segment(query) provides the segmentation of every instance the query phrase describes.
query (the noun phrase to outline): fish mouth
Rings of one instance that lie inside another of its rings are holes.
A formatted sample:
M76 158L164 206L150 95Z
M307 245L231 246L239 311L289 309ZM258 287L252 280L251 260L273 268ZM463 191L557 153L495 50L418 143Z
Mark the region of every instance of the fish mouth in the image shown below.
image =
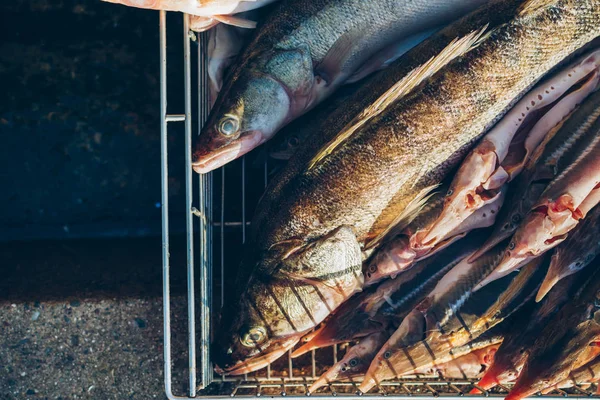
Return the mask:
M200 174L205 174L223 166L247 153L262 143L262 134L258 131L245 132L241 137L230 143L216 150L206 152L206 154L198 156L196 161L191 164L194 171Z
M239 375L249 373L265 367L276 360L296 345L296 343L300 340L300 336L295 336L277 344L278 348L272 351L256 355L243 361L238 361L235 365L228 367L222 368L216 364L214 368L216 373L223 375Z

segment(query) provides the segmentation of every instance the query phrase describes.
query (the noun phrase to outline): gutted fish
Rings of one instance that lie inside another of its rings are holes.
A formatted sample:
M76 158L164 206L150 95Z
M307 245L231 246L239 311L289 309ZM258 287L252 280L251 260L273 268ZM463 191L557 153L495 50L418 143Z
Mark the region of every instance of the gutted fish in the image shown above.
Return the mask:
M221 166L244 154L268 140L285 125L306 112L330 95L379 51L400 40L450 21L483 4L486 0L383 0L376 2L366 2L362 0L284 0L260 28L241 56L236 68L232 70L204 128L196 139L193 154L194 171L205 173Z

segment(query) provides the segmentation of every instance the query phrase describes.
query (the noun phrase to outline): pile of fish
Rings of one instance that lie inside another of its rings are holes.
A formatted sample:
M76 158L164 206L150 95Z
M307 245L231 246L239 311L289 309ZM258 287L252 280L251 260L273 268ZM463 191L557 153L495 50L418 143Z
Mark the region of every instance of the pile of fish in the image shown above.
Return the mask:
M256 371L291 351L292 357L338 343L352 343L342 358L310 386L311 393L333 382L357 379L361 393L404 375L437 373L443 377L479 380L475 392L512 382L508 398L515 399L600 379L600 274L596 257L600 243L600 39L600 0L282 0L263 16L247 45L224 38L230 47L215 46L227 60L215 74L214 109L193 147L194 171L207 174L274 138L271 156L288 161L267 188L255 211L236 282L227 292L231 297L223 311L212 354L217 372L235 375ZM214 9L211 1L176 2L178 9L164 1L134 2L138 6L182 11L224 22L222 16L266 2L238 1L226 11Z

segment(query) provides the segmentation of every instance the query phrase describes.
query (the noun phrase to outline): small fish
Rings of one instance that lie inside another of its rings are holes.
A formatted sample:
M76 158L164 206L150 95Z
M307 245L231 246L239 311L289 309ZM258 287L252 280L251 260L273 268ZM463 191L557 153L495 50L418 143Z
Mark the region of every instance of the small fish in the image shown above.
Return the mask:
M387 329L391 326L397 327L405 316L439 281L443 276L459 262L476 249L482 242L481 238L474 236L470 236L460 243L449 247L436 255L416 264L413 268L400 275L394 279L386 281L377 286L369 288L350 299L340 307L332 317L326 321L324 326L315 333L309 335L307 342L292 353L292 357L297 357L311 350L360 338L375 332Z
M448 233L444 240L436 244L436 246L425 249L419 248L415 245L415 240L422 232L422 228L428 226L442 211L445 190L442 189L433 194L417 217L398 235L383 245L368 262L364 272L366 287L388 277L394 278L397 274L411 267L416 263L434 255L462 239L473 230L492 226L503 200L503 193L500 197L500 201L482 208L470 216L460 225Z
M362 376L367 370L373 358L379 349L389 337L389 332L384 330L379 332L375 332L365 337L352 347L348 349L344 357L330 368L315 381L308 389L308 393L313 393L320 388L336 381L343 381Z
M589 348L590 343L595 342L600 335L600 312L599 308L600 290L600 274L596 269L581 290L575 297L552 318L539 335L531 349L530 354L515 384L505 399L510 400L518 400L555 385L567 378L569 373L577 363L586 363L580 358ZM589 357L595 355L588 352Z
M400 326L380 350L371 365L365 379L359 389L364 394L381 381L413 372L418 368L427 368L441 355L465 344L497 325L518 310L534 292L531 287L539 281L538 265L528 266L513 279L503 280L500 292L496 291L497 285L472 294L472 288L501 254L502 247L498 246L487 255L476 260L474 264L463 261L446 274L431 293L403 320ZM467 317L464 312L475 305L479 308L477 312L472 312ZM434 349L435 358L431 356L430 349Z
M536 301L540 302L548 292L562 279L583 269L593 261L600 251L600 207L596 206L569 234L566 240L555 248L548 272L540 288L536 297Z
M514 329L508 330L504 336L504 340L497 353L493 363L479 382L477 386L485 390L489 390L498 384L504 384L514 381L519 374L539 333L552 317L570 300L577 290L581 279L575 276L571 276L561 281L556 289L540 304L532 303L527 305L515 315ZM473 393L479 393L479 389L474 389Z
M540 146L523 172L512 183L505 202L507 206L501 209L495 229L488 240L472 258L475 258L483 254L501 241L513 235L517 228L551 181L573 163L581 153L580 147L582 143L587 143L596 133L590 129L600 115L600 92L596 92L587 98L584 102L564 123L553 135L549 135L548 141Z
M239 157L272 138L281 128L311 109L333 93L367 63L378 52L401 40L451 21L484 4L487 0L381 0L377 2L366 2L362 0L283 0L260 28L231 71L206 124L195 141L193 153L193 169L199 173L207 173Z
M507 190L507 184L519 174L538 146L548 134L561 124L584 99L597 89L600 81L600 51L596 51L583 57L554 76L537 86L518 102L484 137L463 162L447 192L443 212L421 235L421 239L416 245L417 249L434 246L447 236L447 232L458 226L467 218L481 208L498 202L500 194Z
M505 291L512 281L511 277L507 277L492 284L484 290L473 294L465 303L463 307L447 320L443 327L428 327L425 317L416 309L404 319L400 327L380 350L371 364L359 389L362 393L366 393L372 388L385 380L413 373L417 370L439 365L454 358L454 350L459 349L477 337L469 334L471 324L482 316L489 307L493 305L495 299Z
M515 233L508 246L502 259L491 274L486 277L479 285L480 287L511 272L536 257L555 247L565 240L568 234L587 214L590 209L600 202L600 120L597 120L591 128L596 134L589 142L582 146L583 150L579 158L551 182L534 205L524 221Z
M276 0L102 0L108 2L133 7L139 8L180 12L186 13L191 15L191 29L197 31L204 31L213 27L221 22L227 24L244 28L255 28L256 22L240 17L232 15L262 7L275 1Z

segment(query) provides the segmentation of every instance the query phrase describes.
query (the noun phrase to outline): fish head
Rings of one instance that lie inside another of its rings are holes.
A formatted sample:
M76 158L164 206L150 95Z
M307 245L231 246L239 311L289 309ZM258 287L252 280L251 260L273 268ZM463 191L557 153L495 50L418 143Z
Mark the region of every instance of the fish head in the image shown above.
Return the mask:
M268 314L268 310L260 310L250 304L253 300L245 295L239 305L239 312L226 329L221 329L214 345L214 351L212 358L216 365L215 370L219 373L233 375L244 374L264 367L277 359L291 349L302 338L302 333L287 333L275 320L263 317Z
M251 254L243 258L246 264L241 266L242 270L250 269L252 273L248 278L240 281L239 300L229 303L223 314L224 318L214 346L215 352L213 359L218 366L218 370L230 374L242 374L264 367L292 348L308 332L313 329L356 292L362 289L361 250L351 227L342 226L325 235L310 241L291 239L274 244L265 251L260 251L249 245Z
M274 79L265 74L260 74L249 70L228 82L222 91L210 115L209 119L195 141L193 149L193 169L199 173L207 173L245 154L271 138L284 124L288 118L290 110L290 99L284 86Z
M367 371L373 357L377 352L379 348L389 336L385 331L380 331L372 334L364 338L358 343L348 349L342 360L335 364L325 373L310 387L309 392L312 393L321 387L325 386L330 383L336 381L341 381L356 377L361 376Z
M496 199L498 195L498 191L485 189L482 185L492 174L496 165L497 158L493 150L493 145L484 140L464 161L451 184L444 199L443 211L436 220L427 230L426 234L422 236L420 246L433 246L450 235L459 226L475 212Z
M364 272L365 286L372 285L386 278L390 277L394 278L398 273L408 268L414 264L417 254L410 244L409 238L403 235L397 237L377 251L368 263L366 263Z

